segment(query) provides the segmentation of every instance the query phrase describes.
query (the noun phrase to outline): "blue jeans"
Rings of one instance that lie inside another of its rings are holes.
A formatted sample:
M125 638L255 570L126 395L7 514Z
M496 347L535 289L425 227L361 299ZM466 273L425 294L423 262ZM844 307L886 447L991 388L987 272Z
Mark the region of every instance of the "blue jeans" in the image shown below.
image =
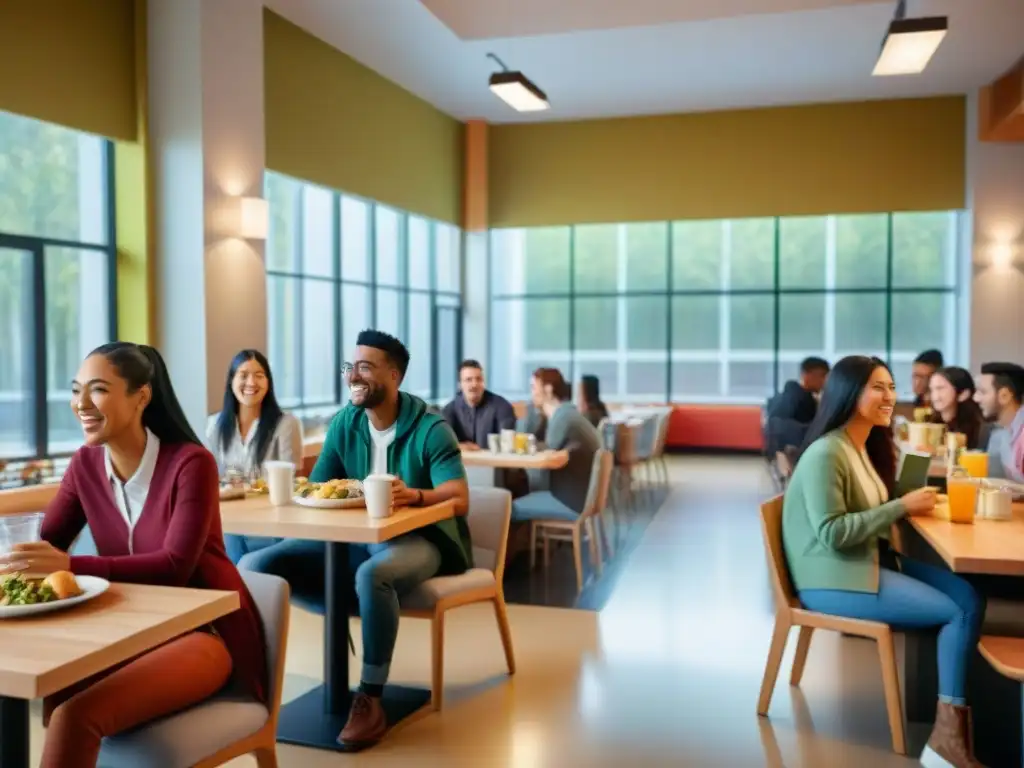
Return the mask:
M900 556L901 572L880 568L878 594L836 590L811 589L799 591L799 600L809 610L832 615L888 623L895 629L918 629L939 627L937 644L938 686L940 700L959 705L966 705L966 674L979 638L984 612L984 600L969 583L951 572Z
M224 534L224 542L227 553L232 562L237 565L243 556L250 553L267 547L282 541L283 539L271 537L245 536L230 534Z
M363 658L361 681L373 685L384 685L387 681L399 626L399 598L436 574L441 566L441 554L433 544L414 532L388 542L376 544L349 544L349 559L362 622ZM240 569L277 575L288 581L298 602L323 604L326 548L323 542L286 539L245 555L238 564Z

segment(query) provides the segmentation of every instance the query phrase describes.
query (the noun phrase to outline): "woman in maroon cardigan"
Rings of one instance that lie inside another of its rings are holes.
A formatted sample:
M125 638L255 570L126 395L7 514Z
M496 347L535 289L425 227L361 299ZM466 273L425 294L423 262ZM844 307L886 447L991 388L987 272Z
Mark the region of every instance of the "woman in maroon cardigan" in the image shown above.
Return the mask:
M42 524L42 542L22 546L0 560L0 573L29 569L35 573L63 570L124 582L238 591L242 609L216 621L212 626L184 635L122 666L47 699L43 712L49 723L41 766L45 768L94 768L102 739L198 703L220 690L232 675L257 698L265 701L266 681L265 643L260 617L238 572L225 553L219 513L219 483L216 462L191 430L173 391L161 355L151 347L119 342L101 346L85 359L72 386L72 407L84 431L85 444L74 456ZM87 523L90 527L99 556L71 556L66 552Z

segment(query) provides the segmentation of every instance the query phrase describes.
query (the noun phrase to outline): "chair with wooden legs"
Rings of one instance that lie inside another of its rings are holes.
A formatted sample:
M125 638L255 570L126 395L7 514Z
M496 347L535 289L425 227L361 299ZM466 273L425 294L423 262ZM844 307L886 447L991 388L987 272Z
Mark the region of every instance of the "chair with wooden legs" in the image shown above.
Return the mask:
M470 491L468 522L473 545L474 567L461 575L432 577L401 599L402 616L430 619L432 624L432 708L441 709L443 701L444 637L446 611L473 603L492 602L510 676L516 672L511 632L503 592L503 577L511 515L512 494L505 489L472 487Z
M539 519L530 521L530 568L535 568L538 536L542 537L545 568L549 565L549 541L567 541L572 542L578 593L583 590L582 545L583 538L587 539L591 564L600 575L603 569L600 536L605 539L606 548L608 542L601 515L606 506L613 467L613 456L609 451L601 449L595 453L584 511L574 520L555 519L547 520Z
M290 614L288 583L276 576L242 570L241 575L252 596L262 621L267 645L268 680L267 706L230 685L215 696L195 706L125 733L103 740L98 765L104 768L135 768L142 766L165 768L214 768L249 753L255 758L258 768L277 768L276 741L283 686Z
M761 518L763 535L776 605L775 625L760 692L757 711L760 716L767 716L773 692L782 661L790 629L795 626L800 628L790 679L791 686L799 686L804 669L814 629L830 630L875 640L878 648L887 710L894 752L906 755L906 746L899 679L896 661L893 634L889 624L839 617L815 612L804 609L797 598L790 579L782 542L782 522L783 496L778 496L761 505Z

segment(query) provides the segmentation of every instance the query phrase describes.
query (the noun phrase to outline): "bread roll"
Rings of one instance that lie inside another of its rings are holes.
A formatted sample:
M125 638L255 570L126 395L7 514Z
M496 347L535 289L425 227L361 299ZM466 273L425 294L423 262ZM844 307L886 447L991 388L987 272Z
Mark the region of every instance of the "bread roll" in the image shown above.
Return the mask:
M80 595L82 591L72 573L67 571L58 571L51 574L44 579L43 584L50 587L59 599L66 599Z

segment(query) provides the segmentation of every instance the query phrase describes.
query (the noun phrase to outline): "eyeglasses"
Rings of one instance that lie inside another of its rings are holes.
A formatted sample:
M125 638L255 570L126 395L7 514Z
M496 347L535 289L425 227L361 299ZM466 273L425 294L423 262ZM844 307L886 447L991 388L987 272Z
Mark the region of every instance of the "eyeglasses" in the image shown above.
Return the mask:
M371 376L377 367L374 364L367 361L361 361L355 364L348 362L341 364L341 371L342 375L348 377L354 372L361 376Z

